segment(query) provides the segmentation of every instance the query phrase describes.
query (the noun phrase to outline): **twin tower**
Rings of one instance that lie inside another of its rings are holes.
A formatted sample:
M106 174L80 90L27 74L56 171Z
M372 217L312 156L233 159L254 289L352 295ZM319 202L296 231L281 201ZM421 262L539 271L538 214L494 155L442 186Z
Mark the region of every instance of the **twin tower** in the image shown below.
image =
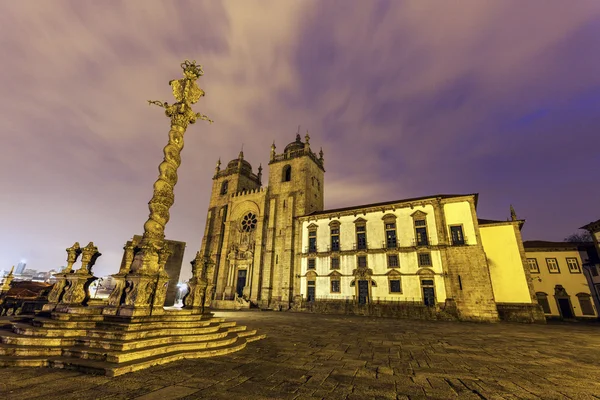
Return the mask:
M282 154L277 154L275 144L271 148L268 185L262 186L262 167L258 166L258 174L253 173L251 164L245 160L242 152L222 170L220 160L215 171L206 224L200 254L211 261L208 275L209 285L206 298L216 308L236 308L253 304L263 308L289 308L295 297L300 295L300 277L301 231L297 217L324 210L324 163L322 149L317 156L310 148L310 138L307 132L304 143L298 133L295 140L287 145Z

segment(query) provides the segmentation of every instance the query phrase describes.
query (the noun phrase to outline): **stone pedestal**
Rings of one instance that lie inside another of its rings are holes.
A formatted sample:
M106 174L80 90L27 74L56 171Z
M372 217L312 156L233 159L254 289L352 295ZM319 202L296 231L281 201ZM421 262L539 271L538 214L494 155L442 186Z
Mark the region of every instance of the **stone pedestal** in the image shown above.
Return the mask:
M184 308L191 309L193 313L201 314L204 313L205 298L206 294L206 290L208 285L206 280L201 278L193 277L188 283L188 291L187 295L183 298Z
M66 249L68 255L67 260L67 265L63 271L53 275L56 280L48 297L48 303L43 306L42 311L53 311L62 299L68 284L67 277L72 271L73 266L82 251L78 242L75 242L73 246Z
M48 303L42 306L42 311L53 311L62 299L67 285L67 274L54 274L55 282L48 296Z
M229 300L233 299L234 296L233 295L234 291L232 286L226 286L223 293L224 295L224 299Z
M58 312L77 313L88 313L81 308L85 308L90 298L89 291L89 285L98 278L82 270L80 270L75 273L70 274L65 277L67 282L64 293L60 302L55 308L54 311Z
M163 270L161 273L152 275L146 274L127 274L125 287L124 291L125 295L124 303L118 309L115 315L124 316L135 316L158 315L164 313L164 302L169 279L167 274Z
M126 283L124 274L119 273L111 276L115 283L115 285L108 299L107 304L103 309L102 314L107 315L116 315L121 304L124 304L125 298L125 291Z

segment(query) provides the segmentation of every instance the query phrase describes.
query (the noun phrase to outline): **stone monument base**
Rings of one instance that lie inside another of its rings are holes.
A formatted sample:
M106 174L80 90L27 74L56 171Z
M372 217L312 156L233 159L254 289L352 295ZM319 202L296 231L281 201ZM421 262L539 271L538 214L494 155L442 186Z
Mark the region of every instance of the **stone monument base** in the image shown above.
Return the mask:
M211 357L231 353L243 349L248 342L262 339L266 335L257 335L255 330L247 330L245 326L237 326L235 322L227 322L222 318L216 318L212 313L196 314L197 310L175 309L164 309L162 315L104 315L101 307L87 307L91 311L84 313L53 313L44 315L13 317L9 324L0 327L0 366L50 367L77 370L82 372L114 376L182 359Z

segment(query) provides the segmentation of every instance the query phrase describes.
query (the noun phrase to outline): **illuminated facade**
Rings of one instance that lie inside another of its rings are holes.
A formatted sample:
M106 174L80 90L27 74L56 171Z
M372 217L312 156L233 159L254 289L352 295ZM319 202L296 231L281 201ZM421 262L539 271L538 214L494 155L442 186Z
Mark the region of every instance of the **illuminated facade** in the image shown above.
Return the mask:
M589 286L589 281L586 275L590 258L594 259L595 250L592 243L581 243L534 241L526 241L524 243L529 270L531 275L535 292L538 302L547 316L569 319L576 318L597 318L598 314L594 288ZM597 265L592 264L595 270Z
M310 150L308 133L303 143L299 136L278 155L272 145L268 186L262 187L262 167L255 175L242 153L222 170L219 163L216 168L201 253L214 261L208 295L215 307L231 307L237 304L252 303L260 307L277 309L300 308L306 303L324 301L349 301L357 305L387 302L413 304L452 311L461 319L496 320L510 314L522 314L533 320L544 320L536 301L525 260L520 231L524 221L518 220L514 214L510 221L479 220L476 211L478 194L439 195L330 210L324 210L324 163L322 150L318 156Z

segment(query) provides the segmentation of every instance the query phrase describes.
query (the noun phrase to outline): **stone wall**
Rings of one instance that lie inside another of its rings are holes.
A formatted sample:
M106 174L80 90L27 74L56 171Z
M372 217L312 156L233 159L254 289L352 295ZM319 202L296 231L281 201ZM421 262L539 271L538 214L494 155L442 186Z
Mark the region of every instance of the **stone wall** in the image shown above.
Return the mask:
M303 302L294 306L293 311L325 314L354 315L409 319L436 320L457 320L457 317L443 306L433 307L428 307L420 302L372 302L368 304L359 304L355 301L349 300L318 300L313 302Z
M522 304L510 303L497 303L497 308L499 317L502 321L526 323L538 323L545 324L546 320L541 306L537 304L526 303Z

